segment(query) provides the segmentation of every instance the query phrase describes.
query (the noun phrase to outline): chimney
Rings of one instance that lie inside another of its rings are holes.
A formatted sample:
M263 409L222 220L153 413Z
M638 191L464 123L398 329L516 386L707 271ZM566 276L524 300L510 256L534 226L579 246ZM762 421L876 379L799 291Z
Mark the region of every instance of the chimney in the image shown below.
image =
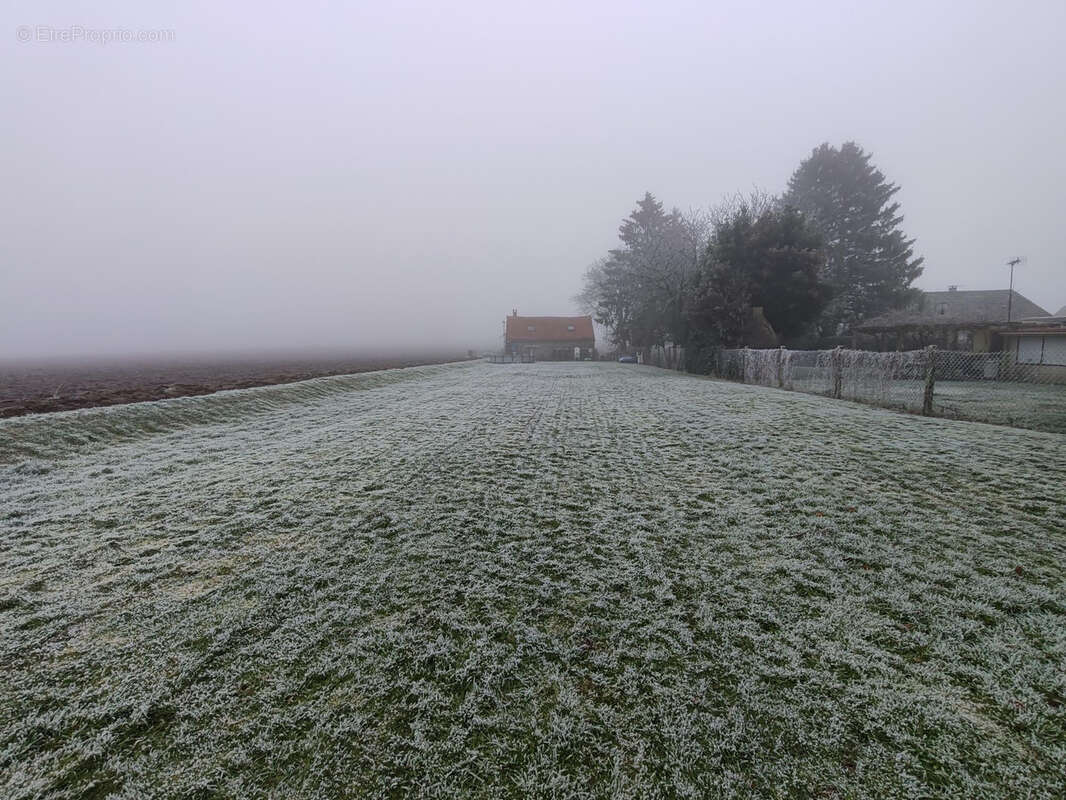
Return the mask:
M512 311L512 316L516 317L518 316L516 307L515 309L514 307Z
M957 291L958 287L957 285L950 285L949 284L948 289L949 292L953 292Z

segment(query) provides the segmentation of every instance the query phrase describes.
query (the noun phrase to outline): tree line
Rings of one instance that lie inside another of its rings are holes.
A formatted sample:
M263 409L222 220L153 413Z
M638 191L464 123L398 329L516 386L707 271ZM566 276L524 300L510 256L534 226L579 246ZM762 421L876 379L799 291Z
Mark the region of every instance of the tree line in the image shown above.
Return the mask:
M715 348L764 344L769 325L778 342L795 347L812 346L849 335L862 320L907 303L917 291L910 286L922 271L922 258L914 255L914 239L903 234L897 185L889 181L858 144L848 141L838 148L823 143L801 162L779 197L761 191L734 195L710 210L668 210L649 191L619 227L620 245L588 268L577 302L605 328L615 348L632 352L678 345L685 347L687 369L703 372Z

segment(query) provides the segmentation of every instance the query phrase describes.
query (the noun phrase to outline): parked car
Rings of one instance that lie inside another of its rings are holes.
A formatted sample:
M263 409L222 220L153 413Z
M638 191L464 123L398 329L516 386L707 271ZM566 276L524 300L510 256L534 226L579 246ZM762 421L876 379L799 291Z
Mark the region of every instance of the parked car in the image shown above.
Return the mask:
M638 363L638 358L634 355L624 355L618 358L618 363L634 364Z

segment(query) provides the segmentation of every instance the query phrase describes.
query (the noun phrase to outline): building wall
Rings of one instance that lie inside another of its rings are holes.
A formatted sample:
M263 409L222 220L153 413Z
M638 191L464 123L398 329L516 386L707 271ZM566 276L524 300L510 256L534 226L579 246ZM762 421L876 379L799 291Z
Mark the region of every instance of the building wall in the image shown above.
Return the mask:
M568 341L516 341L507 343L507 351L511 353L523 353L533 352L535 359L540 361L555 360L574 360L574 347L581 347L581 357L592 357L594 349L594 340L590 340ZM565 350L567 354L565 359L560 351Z
M942 350L969 352L989 352L996 349L995 335L987 328L961 324L957 326L915 328L906 327L863 335L861 342L855 342L859 349L875 349L883 351L900 350L916 350L932 345Z
M1012 349L1017 363L1045 364L1066 367L1066 334L1050 334L1047 335L1012 336Z

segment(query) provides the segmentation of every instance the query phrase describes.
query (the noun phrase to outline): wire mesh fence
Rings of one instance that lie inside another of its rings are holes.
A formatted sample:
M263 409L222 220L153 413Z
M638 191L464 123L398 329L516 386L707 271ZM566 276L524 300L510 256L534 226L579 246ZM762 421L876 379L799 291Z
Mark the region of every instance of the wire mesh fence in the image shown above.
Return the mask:
M712 373L721 378L844 399L915 413L1011 425L1066 434L1066 365L1024 362L1010 352L974 353L929 349L900 352L877 352L845 349L798 351L781 348L762 350L745 348L719 351L713 362Z
M669 344L665 346L656 346L649 348L646 353L641 353L644 363L662 368L679 370L684 368L684 354L685 350L681 345Z

